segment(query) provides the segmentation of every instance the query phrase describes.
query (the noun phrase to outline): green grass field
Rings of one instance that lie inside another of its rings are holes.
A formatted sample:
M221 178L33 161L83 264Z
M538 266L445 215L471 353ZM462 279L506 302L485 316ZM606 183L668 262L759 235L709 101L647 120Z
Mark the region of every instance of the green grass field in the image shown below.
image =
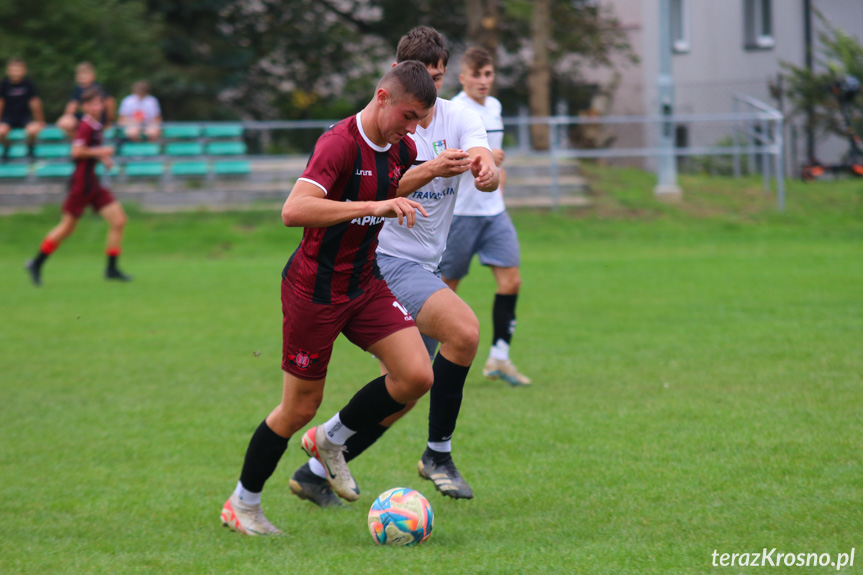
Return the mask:
M473 501L445 500L415 474L425 439L428 402L424 402L351 467L363 490L360 501L341 511L323 511L289 495L288 476L304 459L296 437L263 495L268 517L288 535L270 539L245 538L219 527L220 506L234 487L251 433L278 400L281 387L279 273L301 234L282 227L277 208L228 213L151 214L132 208L122 265L137 278L126 286L102 280L104 223L89 216L44 268L44 288L31 287L21 267L59 216L59 209L0 217L0 502L0 574L425 573L744 573L757 567L714 567L712 554L754 552L857 554L852 573L863 566L863 185L849 182L790 185L787 211L779 214L756 180L682 178L685 202L670 206L652 200L653 177L633 171L591 168L593 206L568 212L515 211L523 252L523 285L512 357L536 385L517 389L481 378L488 343L493 283L488 271L475 266L460 292L482 320L482 345L467 388L455 444L455 458L477 494ZM366 513L375 495L394 486L415 487L428 495L437 516L433 536L414 550L376 547L366 528ZM325 420L377 372L376 361L341 339L334 354L325 399L314 424ZM768 572L823 573L836 567L782 567Z

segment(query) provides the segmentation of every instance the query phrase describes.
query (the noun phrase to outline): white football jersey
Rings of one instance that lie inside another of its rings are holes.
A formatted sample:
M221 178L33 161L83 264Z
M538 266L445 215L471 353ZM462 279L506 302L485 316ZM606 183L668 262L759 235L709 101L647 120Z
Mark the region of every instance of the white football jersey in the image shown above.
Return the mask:
M500 189L490 192L483 192L475 189L473 176L469 172L461 175L460 190L456 200L454 214L461 216L491 216L499 214L505 211L505 205ZM457 102L472 110L476 111L483 121L487 134L489 144L492 149L502 149L503 133L502 108L501 103L495 98L488 95L483 106L471 98L462 90L452 101Z
M445 246L460 183L460 176L448 178L438 177L406 197L421 203L428 214L427 218L418 212L413 229L399 224L397 218L387 218L379 235L377 252L387 255L415 261L431 271L435 271L439 265ZM435 105L432 120L428 128L417 127L416 133L410 136L416 142L418 162L433 160L446 149L461 149L466 151L476 147L489 148L486 130L480 117L473 111L462 105L438 98ZM472 176L470 187L474 189Z

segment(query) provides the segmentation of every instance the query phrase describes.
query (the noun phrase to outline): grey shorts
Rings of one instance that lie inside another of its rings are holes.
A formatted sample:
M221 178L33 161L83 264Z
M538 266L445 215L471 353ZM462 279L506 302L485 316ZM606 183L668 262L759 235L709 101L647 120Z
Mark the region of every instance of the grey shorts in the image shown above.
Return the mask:
M407 259L377 254L377 262L380 270L391 291L396 298L408 311L415 320L422 307L431 295L441 289L449 289L441 279L440 273L431 272L418 263ZM423 340L429 353L429 357L433 359L437 346L437 341L423 334Z
M443 276L449 279L459 280L467 276L473 255L478 254L481 265L509 268L520 266L520 248L516 231L508 212L503 212L494 216L454 216L448 236L447 243L440 266Z

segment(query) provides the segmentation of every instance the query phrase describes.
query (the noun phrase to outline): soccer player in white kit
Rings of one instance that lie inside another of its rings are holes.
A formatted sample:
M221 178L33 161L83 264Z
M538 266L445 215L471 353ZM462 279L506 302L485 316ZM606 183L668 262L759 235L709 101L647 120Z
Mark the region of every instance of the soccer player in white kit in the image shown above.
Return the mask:
M437 490L448 497L470 499L474 493L453 463L451 441L460 409L465 381L479 345L479 323L471 308L442 282L438 268L444 250L462 174L469 173L472 187L488 192L498 189L499 176L482 121L478 115L461 105L439 98L429 115L421 122L412 136L417 146L417 164L406 172L400 183L398 193L422 204L428 215L417 220L411 234L407 234L385 223L379 237L377 261L383 276L395 296L414 318L433 356L438 341L442 345L433 360L434 383L430 393L428 445L418 464L419 475L433 482ZM425 64L439 90L442 84L449 55L445 38L433 28L421 26L412 30L400 40L397 51L397 61L417 60ZM314 459L296 470L290 481L291 492L324 507L341 505L322 480L325 472ZM408 404L406 408L382 421L379 426L360 431L346 442L345 460L349 462L373 443L415 404Z
M492 345L482 374L489 379L501 379L514 386L522 386L531 384L530 378L520 373L509 357L510 346L516 323L515 314L516 302L521 285L520 270L520 249L516 230L505 208L502 191L506 175L501 166L501 187L492 193L481 193L470 185L470 175L461 185L456 199L454 215L440 267L445 283L455 292L459 283L468 273L473 255L477 254L481 264L490 267L497 285L492 314L493 324ZM489 95L494 79L494 65L490 54L482 48L472 47L467 50L461 60L460 81L464 89L453 100L477 112L483 120L496 163L500 167L506 155L502 149L503 127L500 101Z

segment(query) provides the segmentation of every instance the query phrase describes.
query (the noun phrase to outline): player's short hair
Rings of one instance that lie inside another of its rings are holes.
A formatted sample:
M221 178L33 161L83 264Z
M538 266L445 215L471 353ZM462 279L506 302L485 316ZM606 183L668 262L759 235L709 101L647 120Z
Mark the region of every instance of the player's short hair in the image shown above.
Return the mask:
M88 71L94 73L95 73L95 68L92 63L85 61L78 64L75 68L76 72Z
M400 63L390 69L379 82L377 88L387 88L395 101L399 101L407 95L429 108L435 104L437 96L437 91L433 81L425 65L419 61L409 60Z
M91 86L82 91L80 99L81 103L85 103L90 101L96 98L103 98L104 96L103 91L99 87L95 86Z
M494 63L492 56L488 51L481 47L474 46L467 49L461 59L461 64L462 68L472 72L480 70L489 65L493 65Z
M450 53L445 37L435 29L427 26L419 26L411 30L400 39L397 48L396 62L402 62L408 60L416 60L427 66L435 66L442 62L445 68L447 66Z
M7 66L16 64L19 65L23 65L27 66L23 58L18 56L12 56L7 62Z

